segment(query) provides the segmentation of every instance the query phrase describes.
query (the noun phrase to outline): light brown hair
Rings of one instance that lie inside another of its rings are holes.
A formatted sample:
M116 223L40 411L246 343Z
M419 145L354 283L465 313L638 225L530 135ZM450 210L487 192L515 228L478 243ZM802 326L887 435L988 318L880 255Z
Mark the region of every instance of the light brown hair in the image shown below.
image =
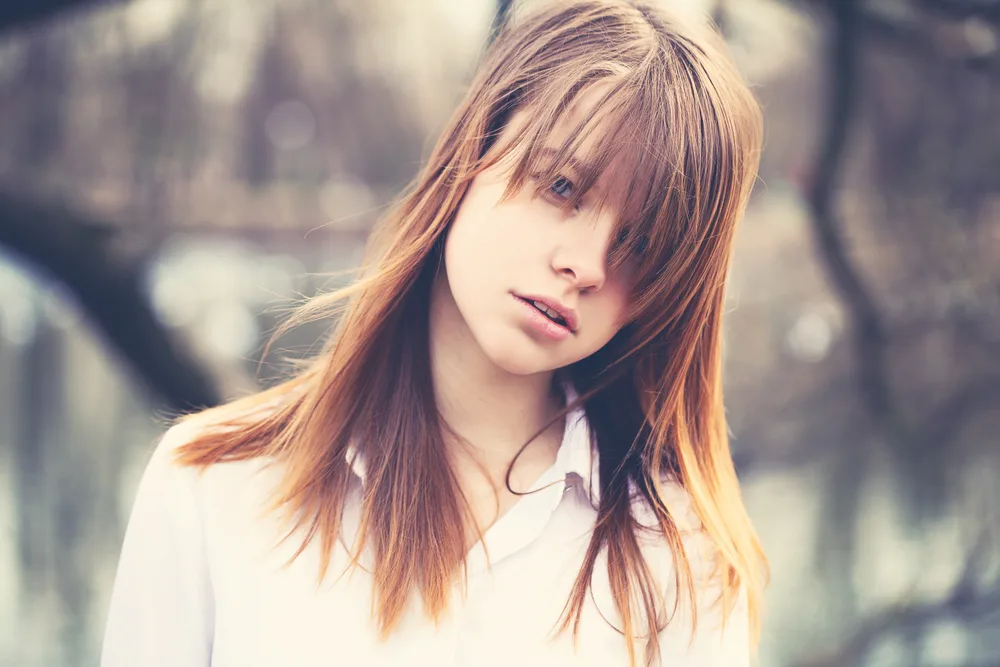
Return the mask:
M360 278L349 288L313 299L290 325L335 312L340 316L322 352L288 382L208 412L207 418L224 428L207 430L179 450L182 463L199 466L260 457L282 463L283 481L273 503L296 517L288 532L302 537L301 549L318 539L326 567L341 530L341 517L352 475L346 455L350 447L364 458L366 470L360 528L352 553L354 566L363 548L372 549L376 617L382 636L391 634L410 595L418 592L429 616L440 617L465 559L470 512L445 457L442 428L433 396L428 355L428 301L444 238L472 178L498 161L515 154L509 192L528 186L544 189L575 159L583 137L595 138L567 207L575 205L613 162L629 176L604 204L616 206L618 229L608 260L612 268L637 257L629 323L599 352L560 372L577 390L599 452L599 506L589 549L557 630L576 632L599 552L606 551L608 572L632 663L636 660L632 638L646 638L645 662L659 654L658 633L667 624L662 590L642 556L632 494L652 509L677 564L675 604L697 605L695 584L677 525L664 501L663 482L670 477L682 484L719 556L716 574L726 615L743 589L756 635L768 567L744 506L730 452L723 404L721 327L734 235L755 179L762 137L761 110L715 34L678 20L650 3L621 0L555 2L506 26L491 46L466 95L413 184L375 228ZM595 82L610 82L609 91L564 140L553 145L552 134L582 91ZM512 142L496 143L513 111L532 111Z

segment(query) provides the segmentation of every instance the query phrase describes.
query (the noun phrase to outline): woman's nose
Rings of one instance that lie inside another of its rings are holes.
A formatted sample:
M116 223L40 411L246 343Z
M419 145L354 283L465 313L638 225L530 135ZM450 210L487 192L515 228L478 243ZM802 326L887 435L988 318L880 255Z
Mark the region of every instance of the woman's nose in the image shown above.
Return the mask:
M573 284L575 288L581 291L595 291L601 289L606 281L608 239L611 232L592 227L574 235L558 247L553 257L553 269Z

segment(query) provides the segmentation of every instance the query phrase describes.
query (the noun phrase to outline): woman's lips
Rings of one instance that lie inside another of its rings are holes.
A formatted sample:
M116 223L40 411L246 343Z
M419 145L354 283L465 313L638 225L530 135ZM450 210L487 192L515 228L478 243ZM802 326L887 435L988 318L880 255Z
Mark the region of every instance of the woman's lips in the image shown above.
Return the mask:
M554 321L543 313L528 299L517 295L513 295L514 299L521 305L521 309L525 320L533 330L547 338L558 341L564 340L573 334L569 328Z

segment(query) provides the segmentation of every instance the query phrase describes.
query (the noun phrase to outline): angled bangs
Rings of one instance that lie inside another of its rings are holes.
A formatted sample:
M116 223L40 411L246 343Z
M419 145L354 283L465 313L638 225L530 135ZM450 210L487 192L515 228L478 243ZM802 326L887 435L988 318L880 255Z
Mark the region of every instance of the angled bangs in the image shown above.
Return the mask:
M694 138L690 111L681 113L683 104L675 93L665 94L661 73L648 66L625 73L602 72L603 76L592 75L560 90L542 91L522 108L528 111L510 140L494 147L477 168L477 172L502 162L511 163L506 199L527 186L540 196L559 178L569 178L574 189L561 205L568 215L578 206L595 207L601 214L610 210L616 219L608 260L611 271L628 270L636 296L649 293L663 273L692 218L691 174L685 173L685 166L690 166L687 142ZM582 95L596 84L605 84L606 92L582 114L577 107Z
M688 317L693 303L700 308L728 266L729 241L756 172L762 130L759 109L717 37L695 40L640 3L610 7L581 1L579 13L540 22L528 31L525 41L508 43L505 58L526 58L518 69L497 66L478 95L486 113L480 133L467 139L479 149L478 157L463 166L459 179L470 178L502 162L510 171L505 199L528 187L539 197L563 177L572 182L572 190L559 202L569 216L578 207L612 213L616 222L608 257L609 270L625 272L632 287L629 319L634 325L636 347L648 343L675 321Z

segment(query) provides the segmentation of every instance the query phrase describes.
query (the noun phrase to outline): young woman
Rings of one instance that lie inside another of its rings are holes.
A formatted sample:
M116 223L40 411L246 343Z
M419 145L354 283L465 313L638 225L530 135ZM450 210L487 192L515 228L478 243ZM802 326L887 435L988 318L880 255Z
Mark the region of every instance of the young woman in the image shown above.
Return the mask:
M324 351L292 379L270 390L184 419L164 435L140 483L115 582L103 653L104 667L297 667L399 665L656 665L736 667L747 664L756 635L767 565L743 504L728 444L721 384L721 326L734 232L755 178L762 133L759 107L717 40L641 1L584 0L558 3L515 21L496 40L457 112L412 186L374 232L364 270L353 287L307 305L299 320L329 313L333 304L346 302Z

